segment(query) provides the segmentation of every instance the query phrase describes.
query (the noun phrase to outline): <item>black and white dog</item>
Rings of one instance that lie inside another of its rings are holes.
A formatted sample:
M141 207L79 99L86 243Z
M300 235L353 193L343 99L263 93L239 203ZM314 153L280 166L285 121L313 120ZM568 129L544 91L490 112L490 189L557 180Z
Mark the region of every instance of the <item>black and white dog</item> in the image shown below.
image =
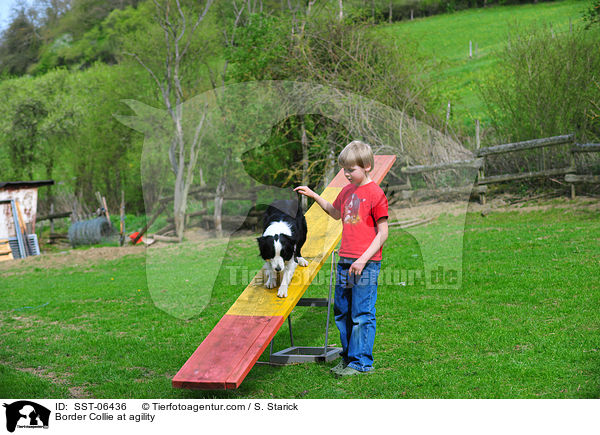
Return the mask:
M306 240L307 232L307 225L299 200L275 200L267 209L263 217L263 235L257 239L261 256L265 261L265 287L274 288L277 284L277 272L283 271L283 275L277 295L282 298L287 296L287 290L297 265L304 267L308 266L308 262L301 256L301 249Z

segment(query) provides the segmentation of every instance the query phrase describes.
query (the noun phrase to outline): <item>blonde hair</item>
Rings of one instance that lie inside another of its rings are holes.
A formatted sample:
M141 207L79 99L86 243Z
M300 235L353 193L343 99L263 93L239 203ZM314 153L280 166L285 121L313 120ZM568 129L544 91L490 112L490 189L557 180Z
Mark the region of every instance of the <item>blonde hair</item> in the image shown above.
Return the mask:
M338 164L343 168L349 168L355 165L365 169L369 166L371 171L374 166L374 156L370 145L358 140L355 140L351 142L343 149L338 158Z

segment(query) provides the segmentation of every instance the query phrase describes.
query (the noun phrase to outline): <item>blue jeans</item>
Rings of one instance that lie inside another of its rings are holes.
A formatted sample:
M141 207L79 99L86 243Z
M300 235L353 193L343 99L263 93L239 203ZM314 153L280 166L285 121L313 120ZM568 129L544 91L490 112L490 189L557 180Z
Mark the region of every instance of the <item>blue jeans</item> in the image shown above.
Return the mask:
M376 329L375 306L377 295L377 281L380 270L381 263L376 261L369 261L360 275L349 274L348 270L354 259L340 257L337 267L336 283L334 301L334 311L335 321L340 333L342 348L341 355L348 366L356 370L364 372L373 370L373 349Z

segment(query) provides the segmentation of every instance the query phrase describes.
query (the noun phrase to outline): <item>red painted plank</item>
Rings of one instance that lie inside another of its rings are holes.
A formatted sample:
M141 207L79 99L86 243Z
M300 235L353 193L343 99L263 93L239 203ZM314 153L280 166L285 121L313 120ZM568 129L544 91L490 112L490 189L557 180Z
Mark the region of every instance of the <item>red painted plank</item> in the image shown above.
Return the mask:
M380 184L383 179L387 173L391 168L396 159L396 155L375 155L375 163L373 171L369 174L372 180L379 184ZM331 187L343 187L349 183L349 182L344 175L343 170L340 170L328 186Z
M261 332L248 349L248 350L235 369L231 373L226 382L226 389L234 389L238 388L260 356L265 350L283 323L284 321L283 316L273 316Z
M234 315L227 314L220 321L187 361L173 379L171 384L176 388L203 389L235 389L239 386L281 326L284 320L283 316L256 316ZM370 176L377 184L381 182L394 163L396 156L388 155L384 156L375 156L375 167ZM331 187L342 187L348 183L342 171L339 172L329 185Z
M375 168L370 174L371 179L375 181L377 184L381 184L386 175L392 167L396 159L396 155L383 155L379 156L375 156Z
M349 183L348 179L344 176L344 174L343 170L340 170L336 175L333 180L329 183L328 187L342 187Z
M203 389L216 389L237 388L284 321L283 317L225 315L182 367L172 381L173 387L178 388Z

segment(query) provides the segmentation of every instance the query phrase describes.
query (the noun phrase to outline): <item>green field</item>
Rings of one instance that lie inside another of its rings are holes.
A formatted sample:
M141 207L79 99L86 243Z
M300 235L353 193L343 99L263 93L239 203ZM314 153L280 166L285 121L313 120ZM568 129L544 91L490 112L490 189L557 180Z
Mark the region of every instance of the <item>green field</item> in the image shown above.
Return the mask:
M547 211L493 213L484 218L479 213L468 213L465 227L462 288L453 290L428 290L418 282L401 285L397 278L383 280L378 291L375 372L370 376L336 379L328 371L336 362L275 367L257 363L238 390L227 392L200 392L172 389L169 381L244 289L239 277L232 281L230 266L257 270L261 265L252 236L232 239L207 309L191 320L180 320L156 308L147 287L143 251L111 261L60 260L59 254L1 266L0 309L0 397L42 398L394 398L600 398L598 335L600 331L600 281L598 277L600 219L596 208L568 208L551 202ZM401 230L393 229L384 249L383 273L423 268L420 249L414 238ZM292 312L296 345L322 345L325 314L322 309L299 307ZM202 243L187 242L173 249L171 268L184 267L193 259L199 272L210 260L210 250L219 242L212 241L205 256ZM446 215L421 230L438 239L441 256L448 250L445 234L456 218ZM319 284L311 286L305 296L317 297L327 295L327 273ZM290 345L286 322L275 338L275 350ZM331 326L330 343L340 342L335 327ZM260 360L267 361L268 351Z
M600 314L599 241L600 219L596 200L571 202L555 200L534 211L493 212L485 217L473 211L467 215L462 248L463 283L459 289L431 290L418 281L404 280L404 271L424 271L421 247L410 234L394 227L384 249L383 278L378 289L375 371L372 375L336 380L328 371L336 362L270 367L267 350L237 391L205 392L172 389L170 380L229 308L262 263L256 248L255 235L241 235L230 240L189 240L177 245L151 247L148 258L142 249L107 261L93 247L0 264L0 396L4 398L516 398L600 398ZM562 33L579 24L589 1L567 1L476 9L373 28L384 40L400 48L407 39L417 43L419 52L435 67L434 83L442 98L441 114L448 100L452 101L452 125L471 135L476 118L489 125L476 83L496 71L499 51L513 29L545 24ZM315 346L323 344L324 309L297 307L293 312L295 345ZM434 249L441 259L454 255L452 241L462 230L460 218L444 214L432 223L414 230L437 242ZM319 280L308 289L306 297L325 297L330 263L324 264ZM214 271L217 279L212 294L194 294L194 289L206 278L201 272ZM290 346L287 321L274 339L275 350ZM331 324L329 344L339 343L336 327ZM468 58L469 40L478 45L478 55ZM128 228L142 227L143 221L131 219ZM183 284L172 279L176 276L186 278ZM221 252L227 252L220 266ZM200 310L200 314L181 320Z
M582 23L582 12L589 7L589 1L573 0L562 1L512 6L499 6L488 8L470 9L452 14L435 16L395 24L378 26L375 31L386 41L401 48L403 40L408 39L417 43L419 53L428 59L435 68L434 79L435 85L443 96L444 107L440 108L440 113L445 113L445 106L449 100L452 104L452 119L455 124L470 131L474 131L474 120L479 119L486 125L485 107L477 92L477 83L493 71L498 59L496 53L507 43L509 33L518 28L525 29L538 25L551 25L556 32L568 32L570 25L576 26ZM472 40L473 58L469 59L469 44ZM475 57L475 43L479 54Z

